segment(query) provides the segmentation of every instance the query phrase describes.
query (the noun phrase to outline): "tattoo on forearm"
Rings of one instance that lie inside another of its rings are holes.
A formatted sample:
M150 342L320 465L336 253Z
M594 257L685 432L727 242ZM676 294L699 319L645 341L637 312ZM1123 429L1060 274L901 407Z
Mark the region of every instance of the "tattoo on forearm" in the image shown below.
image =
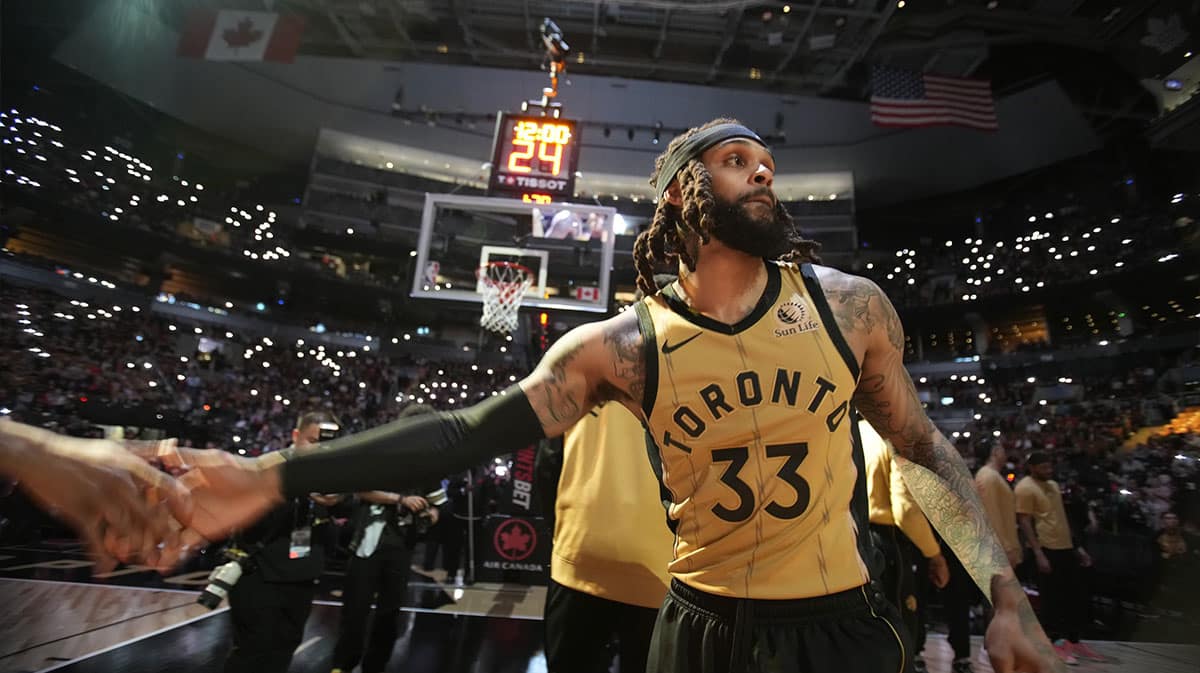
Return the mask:
M985 595L1016 608L1022 630L1048 661L1057 661L1020 584L1011 573L1005 552L989 523L970 474L955 448L935 430L934 438L924 453L909 453L910 459L899 461L901 472L914 497L933 525L939 532Z
M974 487L974 482L954 447L939 436L940 442L935 441L931 449L932 465L915 462L916 457L900 462L901 473L923 511L951 547L986 595L990 593L993 576L1007 572L1008 566L1007 556L992 530Z
M859 411L881 434L892 442L897 455L905 459L900 462L901 473L923 511L963 563L986 594L990 589L993 575L1007 568L1007 558L987 520L972 478L956 449L934 428L924 411L911 380L899 362L898 355L893 354L887 370L870 374L861 381L854 399Z

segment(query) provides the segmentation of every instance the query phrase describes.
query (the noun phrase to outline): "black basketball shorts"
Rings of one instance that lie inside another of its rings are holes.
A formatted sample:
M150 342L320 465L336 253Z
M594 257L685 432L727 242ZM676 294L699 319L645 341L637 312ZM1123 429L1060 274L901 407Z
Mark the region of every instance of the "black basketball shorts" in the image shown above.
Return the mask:
M657 619L646 673L902 673L911 647L896 609L888 603L876 583L826 596L794 600L764 600L732 598L701 592L674 579Z

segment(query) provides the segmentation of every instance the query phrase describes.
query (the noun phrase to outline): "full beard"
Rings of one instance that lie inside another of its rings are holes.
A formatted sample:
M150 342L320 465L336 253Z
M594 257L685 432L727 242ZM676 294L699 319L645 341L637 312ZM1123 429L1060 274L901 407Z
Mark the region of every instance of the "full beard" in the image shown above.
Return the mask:
M726 246L753 256L776 260L792 250L792 223L782 216L779 208L769 208L762 204L744 200L730 202L714 195L715 207L713 228L709 233Z

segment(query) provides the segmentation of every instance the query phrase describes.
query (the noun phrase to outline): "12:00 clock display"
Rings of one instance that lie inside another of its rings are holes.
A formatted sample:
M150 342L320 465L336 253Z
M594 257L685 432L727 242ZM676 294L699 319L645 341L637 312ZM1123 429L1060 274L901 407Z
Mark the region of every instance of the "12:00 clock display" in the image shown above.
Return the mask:
M551 196L556 200L571 198L574 192L574 177L578 160L578 139L575 121L558 118L500 113L498 117L493 149L492 173L489 182L489 193L511 195L521 197L534 193Z

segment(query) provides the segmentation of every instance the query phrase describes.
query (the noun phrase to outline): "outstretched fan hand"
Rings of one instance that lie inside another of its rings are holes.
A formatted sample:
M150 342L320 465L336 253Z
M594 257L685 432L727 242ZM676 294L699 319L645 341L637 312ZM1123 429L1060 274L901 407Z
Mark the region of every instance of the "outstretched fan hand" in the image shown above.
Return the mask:
M17 458L11 466L11 474L29 496L43 508L70 524L78 533L96 564L97 573L111 571L119 562L142 563L164 570L177 563L180 544L177 521L191 519L191 503L188 491L173 479L145 462L139 455L110 440L77 438L60 435L5 419L0 421L0 442Z

